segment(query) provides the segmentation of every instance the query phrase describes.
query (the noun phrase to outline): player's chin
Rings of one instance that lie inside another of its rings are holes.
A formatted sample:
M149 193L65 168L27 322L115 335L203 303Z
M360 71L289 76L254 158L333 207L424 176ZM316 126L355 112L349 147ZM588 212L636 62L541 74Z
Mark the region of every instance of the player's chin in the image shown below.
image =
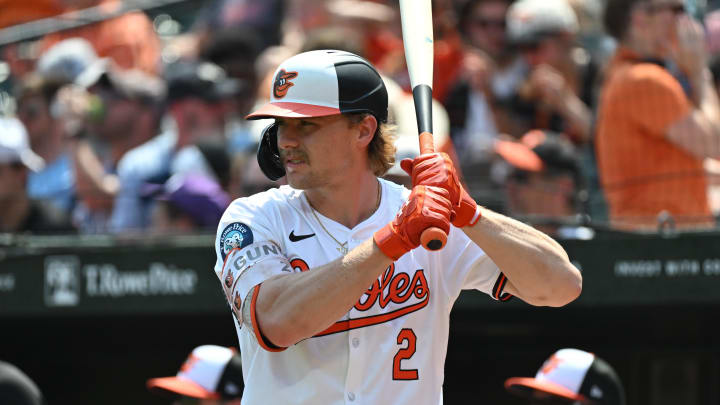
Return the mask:
M308 189L313 187L313 182L311 176L303 173L296 172L286 171L286 178L288 183L292 188L300 190Z

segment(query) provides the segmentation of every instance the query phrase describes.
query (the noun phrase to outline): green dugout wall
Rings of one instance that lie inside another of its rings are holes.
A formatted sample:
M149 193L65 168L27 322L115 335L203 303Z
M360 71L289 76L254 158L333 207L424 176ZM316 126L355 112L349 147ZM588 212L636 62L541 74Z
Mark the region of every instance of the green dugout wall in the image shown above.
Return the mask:
M143 388L146 378L173 375L191 349L200 344L236 345L232 319L212 269L215 259L211 235L167 239L125 240L99 237L57 238L15 238L1 241L0 254L0 359L15 363L37 381L51 404L165 404L171 401L151 395ZM500 304L477 292L463 292L454 307L446 366L445 403L522 404L504 392L502 382L510 376L532 376L548 354L562 347L575 347L594 352L614 365L625 383L630 404L720 404L720 351L718 319L720 304L720 234L704 233L663 238L624 235L602 236L590 241L562 241L573 262L583 271L584 286L581 298L564 308L534 308L516 300Z

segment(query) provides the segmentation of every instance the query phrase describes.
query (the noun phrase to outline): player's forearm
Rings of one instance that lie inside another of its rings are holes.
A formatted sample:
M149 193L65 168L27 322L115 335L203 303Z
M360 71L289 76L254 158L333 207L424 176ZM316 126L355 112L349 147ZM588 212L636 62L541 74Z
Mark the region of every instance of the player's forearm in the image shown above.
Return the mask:
M277 346L286 347L320 332L339 320L357 301L366 290L391 263L390 259L385 256L370 239L342 258L305 272L283 275L265 281L259 291L256 306L256 316L263 335Z
M544 233L513 219L483 208L483 217L476 225L461 228L477 245L481 247L508 278L514 291L506 290L533 305L554 306L562 306L572 301L579 296L582 284L580 272L571 264L565 251L558 243Z

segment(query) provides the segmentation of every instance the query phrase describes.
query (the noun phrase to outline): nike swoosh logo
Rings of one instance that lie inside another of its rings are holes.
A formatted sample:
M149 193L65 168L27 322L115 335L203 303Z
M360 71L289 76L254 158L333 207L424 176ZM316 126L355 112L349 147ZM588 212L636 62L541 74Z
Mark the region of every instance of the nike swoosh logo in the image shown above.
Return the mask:
M315 236L315 233L304 235L295 235L294 230L290 232L289 238L291 242L296 242Z

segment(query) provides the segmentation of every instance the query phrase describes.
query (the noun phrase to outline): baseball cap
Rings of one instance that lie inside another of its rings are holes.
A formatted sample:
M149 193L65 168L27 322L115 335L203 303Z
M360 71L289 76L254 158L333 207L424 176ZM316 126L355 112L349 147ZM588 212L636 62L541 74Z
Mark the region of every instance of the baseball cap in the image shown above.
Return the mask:
M504 160L517 169L534 172L538 172L547 170L553 172L565 172L575 175L579 173L579 160L574 146L560 135L550 131L532 130L521 137L520 141L496 140L495 145L495 150Z
M275 72L270 102L261 107L245 118L252 119L284 117L291 118L320 117L344 113L365 112L373 114L379 122L387 122L388 96L384 82L374 67L366 60L352 53L338 50L315 50L298 54L282 62Z
M22 163L29 169L36 172L42 170L45 165L44 160L30 149L27 132L22 122L15 118L9 117L0 117L0 163L14 163L18 162Z
M43 396L40 390L37 386L28 376L15 366L6 362L0 361L0 403L18 405L40 405L45 403Z
M99 59L91 44L87 40L77 37L73 37L61 41L54 45L41 55L37 63L36 72L48 82L68 84L73 82L87 69Z
M76 78L75 84L87 89L97 84L104 84L109 86L118 93L132 100L140 100L150 103L155 103L159 102L164 98L166 91L165 83L160 79L136 69L123 70L117 67L111 59L107 58L99 58L86 67Z
M233 399L241 397L244 386L242 375L241 356L232 349L215 345L203 345L195 348L181 367L176 376L170 377L153 378L147 381L147 387L151 392L173 394L202 399Z
M506 380L504 385L509 392L529 399L535 392L539 392L579 402L583 404L614 405L625 405L625 394L619 378L614 370L607 362L591 353L576 349L567 348L559 350L547 359L539 370L534 378L526 377L513 377Z
M214 63L208 62L186 61L178 61L167 66L165 72L165 78L168 90L167 99L168 103L187 98L199 98L207 101L214 102L234 96L242 92L246 83L228 77L224 69Z
M507 34L510 42L521 45L538 42L545 35L560 33L569 33L573 34L578 31L579 26L576 14L566 0L520 0L511 5L507 13Z
M180 173L169 178L164 185L147 184L144 195L155 194L160 201L167 201L191 217L197 225L204 228L216 227L224 211L230 203L230 198L215 180L203 174L195 173L184 174Z

